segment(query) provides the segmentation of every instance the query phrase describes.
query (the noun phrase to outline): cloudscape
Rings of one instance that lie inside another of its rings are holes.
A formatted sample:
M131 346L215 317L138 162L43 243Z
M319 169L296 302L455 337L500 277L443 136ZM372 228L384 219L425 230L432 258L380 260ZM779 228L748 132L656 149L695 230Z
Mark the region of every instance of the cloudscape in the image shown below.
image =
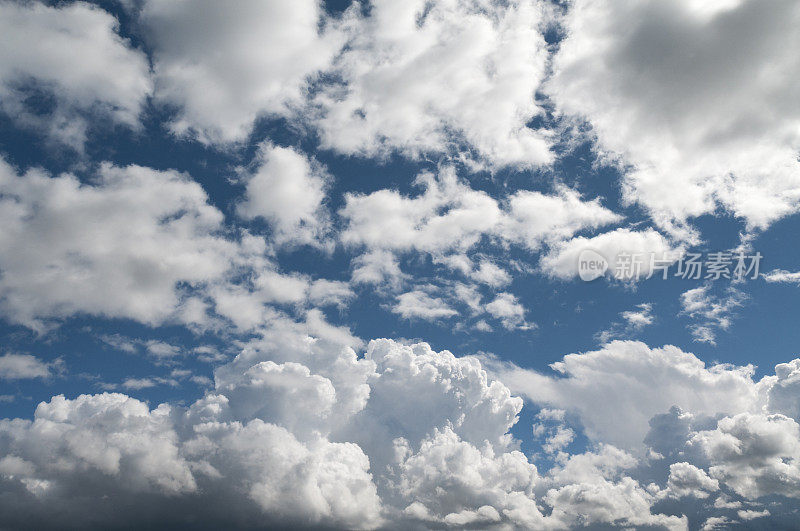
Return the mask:
M659 529L800 529L800 3L793 0L239 0L109 0L87 1L0 0L0 529Z

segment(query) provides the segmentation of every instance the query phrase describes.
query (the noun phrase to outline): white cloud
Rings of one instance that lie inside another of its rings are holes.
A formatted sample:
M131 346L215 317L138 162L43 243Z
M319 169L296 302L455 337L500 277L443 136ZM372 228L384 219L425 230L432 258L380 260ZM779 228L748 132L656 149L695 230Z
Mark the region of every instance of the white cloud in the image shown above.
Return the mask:
M545 479L545 485L548 489L543 499L552 509L551 518L562 528L574 528L588 526L602 527L603 523L631 527L651 527L673 529L687 529L686 517L668 516L651 512L656 497L629 475L638 462L633 456L611 446L601 445L596 452L589 452L571 456L553 469Z
M501 521L501 514L517 513L510 520L518 526L537 522L541 525L544 519L530 496L537 474L536 469L520 451L514 451L498 455L489 447L479 448L461 440L452 429L445 428L422 441L417 452L404 456L398 466L400 493L404 500L410 502L404 513L413 518L455 526L462 526L467 524L488 525Z
M752 499L771 494L800 498L800 426L792 419L779 414L772 415L741 413L721 419L715 429L697 432L689 441L689 446L699 448L711 462L710 474L733 489L739 495Z
M770 516L770 511L766 509L762 511L750 510L741 510L737 511L737 516L741 519L746 521Z
M506 202L507 217L503 220L501 232L504 238L534 250L539 248L542 243L551 243L570 238L576 233L587 228L594 229L621 221L622 217L602 206L598 197L590 201L583 200L577 192L564 186L559 186L555 194L549 195L531 191L519 191L510 196Z
M608 265L607 276L620 280L628 281L647 278L650 274L660 275L652 265L657 265L659 261L672 261L677 259L678 248L674 247L662 234L651 228L639 231L624 228L620 228L588 238L581 236L566 240L555 245L541 258L540 264L543 271L556 278L569 279L577 277L579 272L579 259L582 251L589 250L598 253L603 257Z
M470 272L470 276L472 279L496 288L505 286L511 282L511 277L508 272L490 261L484 259L474 271Z
M758 393L752 379L753 366L737 367L725 365L713 365L709 367L694 355L672 346L651 349L641 342L629 341L613 341L596 351L568 355L551 366L559 374L551 376L505 364L492 367L492 371L513 390L522 394L537 403L568 410L577 414L589 437L630 449L640 448L651 417L675 405L692 412L710 415L753 410L756 406Z
M554 432L548 435L542 447L542 448L546 453L551 454L561 451L573 441L575 437L575 432L570 428L566 428L562 426L557 426Z
M431 296L423 290L415 290L398 295L396 304L392 308L392 312L397 313L405 319L414 319L433 320L455 316L459 312L448 306L446 302L439 298Z
M124 388L130 390L139 390L154 387L158 384L150 378L126 378L121 385Z
M140 110L152 88L147 58L143 53L130 47L130 43L117 34L118 22L113 16L99 8L82 2L52 7L36 2L25 3L5 2L0 5L0 47L14 52L4 54L0 62L0 107L20 124L42 128L53 137L78 149L82 148L88 123L77 115L77 111L101 112L120 122L136 128ZM32 109L25 103L27 90L32 86L54 96L56 108L43 118L38 109Z
M20 354L6 353L0 357L0 379L12 380L40 378L48 378L52 376L54 367L56 368L61 364L60 360L55 363L47 363L40 360L34 356L26 354Z
M653 306L652 303L642 303L635 306L637 309L624 311L619 314L621 321L613 322L610 327L595 334L595 339L602 344L606 343L613 339L625 339L637 333L654 322L655 317L652 313Z
M346 223L339 238L347 247L366 248L366 252L353 260L353 283L382 284L396 290L405 278L399 266L398 255L409 252L428 253L434 262L459 272L470 279L499 289L512 281L511 273L483 255L472 258L467 254L483 241L500 245L517 244L534 251L546 242L552 243L571 236L579 230L598 227L619 220L618 216L600 205L598 200L586 202L574 191L561 187L552 195L528 191L520 191L499 201L482 191L475 190L458 178L453 167L442 167L437 174L421 173L414 182L422 191L415 196L406 196L395 190L383 189L367 195L345 193L345 205L338 213ZM662 236L645 235L646 244L653 240L668 245Z
M41 330L46 320L84 313L113 317L126 317L153 324L175 317L183 302L177 284L198 286L222 278L240 252L239 245L221 235L222 214L208 203L203 189L185 176L173 171L161 172L137 166L117 167L102 163L93 184L82 184L75 176L66 174L53 178L38 170L31 170L20 176L7 164L0 162L0 219L3 229L0 239L0 308L7 319Z
M320 279L313 282L309 289L309 299L312 304L323 306L332 305L341 308L345 307L350 300L356 296L347 282Z
M674 530L688 529L685 517L671 516L650 513L654 497L628 476L617 481L600 480L589 483L574 483L550 490L544 500L553 507L552 517L568 528L576 528L580 526L607 524L621 522L628 526L664 528Z
M670 472L665 493L669 496L680 497L690 496L701 499L708 498L710 494L719 490L719 481L710 477L701 469L689 463L684 462L680 463L674 463L670 465Z
M485 309L487 313L500 320L504 328L511 330L519 328L524 329L534 326L525 322L525 308L513 294L503 292L497 295L495 299L486 305Z
M244 344L238 357L215 372L216 387L187 408L162 405L152 410L144 403L121 394L82 395L72 401L60 396L39 405L33 420L0 420L0 505L17 509L3 512L2 523L59 521L78 526L85 523L85 494L93 487L110 496L102 505L110 510L91 513L104 525L112 525L119 516L132 523L151 520L185 522L185 509L205 522L238 525L238 517L272 523L371 528L387 523L422 527L463 526L563 529L579 525L687 528L687 517L662 514L658 505L685 498L710 500L694 517L706 521L762 495L799 496L800 427L790 417L758 411L773 391L794 381L791 370L776 368L776 375L753 383L750 370L725 367L706 369L699 360L672 347L647 351L642 344L612 343L606 351L566 357L561 368L570 382L583 370L587 384L604 382L619 394L622 377L642 382L642 394L625 398L638 409L622 408L607 399L616 395L600 385L596 396L570 383L561 396L564 409L543 409L536 418L551 425L541 450L552 455L556 466L542 475L509 434L523 405L506 386L490 377L476 358L457 358L447 351L435 352L427 344L405 345L389 340L371 341L363 358L345 345L352 340L331 328L309 335L309 325L275 320L262 338ZM564 451L576 432L563 424L577 412L585 427L588 413L618 420L606 433L591 428L588 434L601 437L592 451L570 455ZM648 439L661 454L646 459L604 443L630 423L646 422L652 409ZM689 395L690 414L676 409L663 416L661 405ZM610 369L611 347L617 350L619 374ZM732 416L705 417L705 412L723 411L723 402ZM755 509L740 518L769 516ZM557 384L543 379L535 383L552 389ZM690 383L680 388L681 371Z
M621 156L622 164L631 166L625 178L624 197L642 204L665 229L674 229L689 218L712 212L720 205L746 221L751 228L764 228L776 219L797 211L800 206L800 165L798 161L800 110L795 97L800 77L800 61L794 51L800 44L796 30L800 17L800 8L790 1L765 5L753 0L714 3L685 0L666 3L655 0L632 3L587 0L571 3L564 20L565 39L561 42L553 63L553 75L546 88L561 113L587 118L597 136L600 150Z
M380 155L396 150L414 158L429 153L457 153L469 158L470 147L476 152L475 160L494 166L513 165L529 167L552 161L549 136L527 127L528 122L542 113L535 100L535 93L544 74L547 52L539 27L542 23L542 7L535 1L516 0L506 3L444 0L432 2L417 1L400 3L389 0L381 0L370 3L369 15L351 26L348 45L334 63L332 73L341 78L341 86L328 86L314 101L323 111L318 123L324 145L349 154Z
M251 171L247 171L245 200L238 205L237 212L246 219L262 218L269 222L274 232L272 239L277 243L293 242L298 243L315 243L323 236L327 229L327 213L324 209L322 203L325 198L326 177L324 170L319 164L294 150L264 143L259 146Z
M236 8L210 0L202 2L147 0L141 14L141 21L145 27L148 44L152 47L158 101L178 106L179 111L171 126L176 133L196 135L200 141L229 143L245 140L258 116L269 114L288 114L288 107L301 102L308 84L308 78L327 65L343 43L342 35L323 20L320 3L314 0L301 0L289 2L253 0L239 3Z
M407 197L394 190L381 190L368 195L346 194L346 206L338 212L348 223L341 236L342 241L349 245L363 245L369 248L399 251L416 250L421 252L438 253L469 250L485 236L520 244L535 250L545 240L567 238L583 228L594 228L617 221L619 217L600 205L597 200L586 202L574 191L562 187L554 196L530 191L520 191L500 202L481 191L474 190L457 177L453 167L443 167L437 175L421 173L414 182L423 191L415 197ZM464 268L453 262L452 266L458 269Z
M700 287L691 289L681 294L682 313L699 322L690 326L690 330L695 341L715 344L716 330L727 330L730 326L734 310L741 306L746 297L742 292L734 288L729 288L727 294L722 297L713 296L710 292L711 285L709 284Z
M637 329L640 329L653 323L654 317L652 314L652 304L648 303L644 303L637 305L637 310L623 311L620 315L627 324Z
M346 206L338 212L348 223L341 235L342 242L349 245L364 245L370 248L394 250L407 250L416 249L424 252L443 251L454 249L466 250L474 245L497 225L502 215L497 202L484 192L473 190L458 179L452 166L441 170L438 176L425 172L416 178L415 183L424 190L422 194L412 198L403 196L395 190L380 190L368 195L345 194Z
M785 270L777 269L763 275L764 281L771 283L791 283L800 284L800 272L790 272Z
M262 325L273 311L268 305L344 304L351 296L346 285L295 273L283 273L267 257L267 241L244 232L234 235L224 229L222 213L210 204L201 185L174 171L158 171L138 166L116 167L104 162L89 184L68 173L53 178L39 170L30 170L21 176L0 160L0 220L5 228L0 237L0 309L6 318L42 332L56 320L80 314L130 318L153 326L167 321L211 325L211 311L244 329ZM117 344L118 348L130 349L131 345ZM163 358L165 351L152 353Z
M397 286L404 276L399 266L397 258L392 252L383 250L372 250L353 259L352 262L354 268L352 274L352 281L356 284L381 284L385 282L392 286Z

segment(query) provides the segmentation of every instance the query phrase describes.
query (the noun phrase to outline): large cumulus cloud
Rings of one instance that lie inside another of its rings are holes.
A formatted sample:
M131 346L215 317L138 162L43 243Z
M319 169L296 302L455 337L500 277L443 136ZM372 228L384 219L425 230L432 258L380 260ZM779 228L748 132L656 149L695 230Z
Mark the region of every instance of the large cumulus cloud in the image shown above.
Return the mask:
M794 51L798 45L797 23L800 10L795 2L782 1L765 4L755 1L708 2L687 0L666 3L655 1L629 3L587 0L571 3L564 18L565 37L553 61L553 75L546 86L560 112L585 118L593 127L600 151L619 157L626 168L625 197L646 207L657 222L673 230L690 218L724 208L744 220L750 228L764 228L777 219L797 211L800 204L800 167L797 160L800 108L795 97L800 64Z

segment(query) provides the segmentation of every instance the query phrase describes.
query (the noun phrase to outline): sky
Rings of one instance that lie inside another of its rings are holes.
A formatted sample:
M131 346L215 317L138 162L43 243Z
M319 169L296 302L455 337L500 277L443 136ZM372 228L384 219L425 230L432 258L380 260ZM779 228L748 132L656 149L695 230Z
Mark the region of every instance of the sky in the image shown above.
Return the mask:
M0 0L0 529L241 529L282 527L340 529L792 529L800 512L800 250L795 246L800 225L800 6L794 1L429 0L317 1L106 0L95 3Z

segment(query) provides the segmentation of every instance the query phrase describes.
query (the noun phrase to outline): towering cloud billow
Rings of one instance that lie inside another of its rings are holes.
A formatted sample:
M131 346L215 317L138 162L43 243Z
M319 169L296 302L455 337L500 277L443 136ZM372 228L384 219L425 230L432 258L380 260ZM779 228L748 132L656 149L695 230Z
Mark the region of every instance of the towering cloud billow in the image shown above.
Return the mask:
M388 525L507 526L561 529L586 524L619 524L684 530L688 517L663 512L671 500L693 498L706 504L691 511L691 519L728 514L721 505L758 507L757 500L766 495L797 496L800 433L796 419L758 405L775 403L793 374L779 367L776 375L755 383L746 371L722 367L703 375L702 367L689 368L691 355L669 355L669 349L651 351L660 365L696 373L716 399L685 401L686 410L652 405L657 414L620 441L625 450L600 442L616 439L595 426L588 432L599 444L584 453L559 452L550 471L541 473L509 433L524 403L503 384L489 376L478 360L431 350L427 344L405 345L389 340L372 341L361 359L350 347L320 336L310 343L289 328L276 328L217 371L216 388L186 408L162 404L155 408L123 394L82 395L72 400L59 396L39 405L33 420L3 420L0 425L3 525L15 525L32 518L38 527L139 525L153 520L212 526L227 522L247 526L262 517L273 523L361 528ZM532 400L574 410L573 391ZM590 386L589 373L601 369L596 361L582 369ZM632 419L627 416L606 428L617 431ZM565 416L551 412L541 418L564 423ZM579 418L594 422L598 415L584 410ZM727 388L741 397L738 403L722 392ZM228 516L228 502L238 513ZM649 445L647 457L639 449Z

